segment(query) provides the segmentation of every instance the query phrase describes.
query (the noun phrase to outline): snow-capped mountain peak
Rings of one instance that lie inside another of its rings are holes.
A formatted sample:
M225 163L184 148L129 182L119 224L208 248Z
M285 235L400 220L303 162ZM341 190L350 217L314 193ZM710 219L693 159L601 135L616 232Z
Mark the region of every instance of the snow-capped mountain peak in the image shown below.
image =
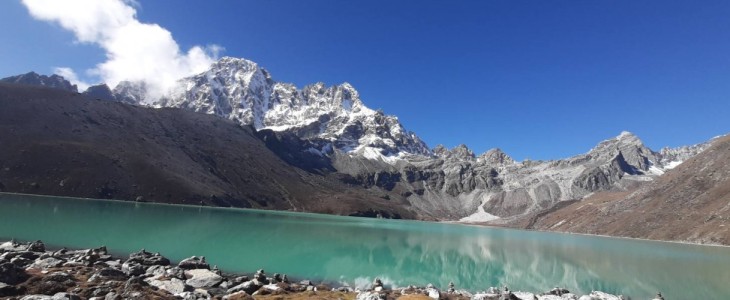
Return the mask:
M405 130L396 117L387 115L369 108L364 105L357 90L350 83L345 83L328 87L322 81L299 89L294 84L278 82L272 79L271 74L254 62L242 58L224 57L212 65L210 69L202 73L179 80L176 86L166 95L154 103L157 107L178 107L206 113L219 115L246 125L251 125L259 130L290 131L302 138L331 144L337 149L347 152L356 151L364 147L369 147L386 156L399 156L401 152L407 154L430 155L430 151L422 141L413 133Z

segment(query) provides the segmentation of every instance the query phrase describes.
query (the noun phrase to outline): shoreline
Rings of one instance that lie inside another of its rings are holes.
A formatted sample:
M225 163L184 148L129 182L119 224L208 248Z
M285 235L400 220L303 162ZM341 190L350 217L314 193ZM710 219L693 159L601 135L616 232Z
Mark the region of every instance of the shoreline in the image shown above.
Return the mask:
M653 242L678 244L681 245L702 246L730 248L730 245L701 243L697 242L669 240L658 240L654 239L607 235L584 233L520 228L490 224L476 223L457 221L435 221L411 219L386 219L391 221L414 222L422 222L440 224L445 224L465 226L481 228L488 228L534 232L553 233L560 234L617 239ZM330 217L353 218L364 218L360 217L310 212L283 210L273 210L233 207L207 206L203 206L191 204L182 204L159 202L139 202L130 200L108 199L102 199L79 197L32 194L5 192L0 192L0 196L5 195L11 195L33 197L50 197L90 201L106 201L120 203L171 206L180 206L192 208L200 208L230 210L241 210L254 213L258 212L271 213L295 213L307 216L315 216L319 217L324 216Z
M546 233L552 233L570 235L576 235L592 237L596 237L627 240L666 243L694 246L702 246L726 248L730 248L730 245L720 244L712 244L688 241L666 240L658 240L654 239L619 236L574 232L562 231L555 231L536 229L530 229L520 228L490 224L471 223L458 221L442 221L442 223L463 225L468 226L483 227L522 231Z
M365 289L356 289L345 284L339 285L325 281L316 282L308 279L292 281L285 274L272 273L268 277L264 270L258 270L250 276L239 273L223 273L214 265L209 264L204 257L192 256L175 263L158 253L149 252L144 249L130 254L128 258L109 254L106 247L70 250L63 248L54 251L49 249L40 241L22 243L12 241L0 242L0 298L32 296L27 299L179 299L266 299L270 296L281 298L353 299L360 300L401 299L429 299L458 300L465 299L494 300L500 299L553 300L616 300L628 298L596 291L579 297L563 287L543 292L514 292L504 288L490 287L484 291L459 290L452 284L442 290L430 284L426 286L386 287L378 277Z

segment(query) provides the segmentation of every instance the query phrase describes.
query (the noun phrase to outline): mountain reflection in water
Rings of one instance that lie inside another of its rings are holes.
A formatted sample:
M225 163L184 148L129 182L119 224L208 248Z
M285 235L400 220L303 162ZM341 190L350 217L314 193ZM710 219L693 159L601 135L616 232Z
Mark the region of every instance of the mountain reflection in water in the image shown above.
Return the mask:
M271 272L285 273L294 278L305 278L365 286L375 277L383 278L386 284L399 286L430 283L443 288L452 280L458 288L474 291L505 284L515 290L541 292L558 285L583 294L596 290L639 298L648 298L659 290L672 299L702 298L707 299L730 298L730 269L730 248L667 243L425 222L369 219L297 213L215 208L0 194L0 237L27 240L41 239L49 245L82 248L106 245L111 251L120 255L143 248L159 252L175 261L194 255L204 255L209 262L228 272L250 273L261 267Z

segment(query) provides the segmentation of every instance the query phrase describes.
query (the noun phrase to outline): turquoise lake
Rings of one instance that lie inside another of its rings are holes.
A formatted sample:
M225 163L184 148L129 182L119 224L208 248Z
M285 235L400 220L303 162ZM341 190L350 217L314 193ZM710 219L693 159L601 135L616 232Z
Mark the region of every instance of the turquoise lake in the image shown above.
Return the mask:
M596 290L626 295L636 299L648 299L660 290L667 299L730 299L730 248L647 241L426 222L359 218L300 213L142 203L24 195L0 194L0 239L41 240L51 247L88 248L104 245L115 254L124 255L142 248L162 254L175 261L194 255L202 255L228 273L252 273L257 269L287 274L291 278L305 278L355 286L366 286L377 276L387 285L402 286L410 284L424 285L430 283L443 289L452 280L458 289L477 291L493 286L508 285L512 290L545 291L560 285L580 294Z

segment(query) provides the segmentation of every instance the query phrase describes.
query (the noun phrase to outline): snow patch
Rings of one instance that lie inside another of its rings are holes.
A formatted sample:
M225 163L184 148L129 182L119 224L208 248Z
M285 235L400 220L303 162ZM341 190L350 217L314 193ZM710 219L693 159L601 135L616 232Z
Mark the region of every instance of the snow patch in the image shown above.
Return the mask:
M664 166L665 171L666 170L669 170L674 168L681 164L684 161L672 161L668 163Z
M481 222L485 222L494 220L499 219L499 217L494 215L490 214L484 210L484 205L488 201L484 201L478 208L476 212L466 217L460 219L459 221L464 222L474 223Z

